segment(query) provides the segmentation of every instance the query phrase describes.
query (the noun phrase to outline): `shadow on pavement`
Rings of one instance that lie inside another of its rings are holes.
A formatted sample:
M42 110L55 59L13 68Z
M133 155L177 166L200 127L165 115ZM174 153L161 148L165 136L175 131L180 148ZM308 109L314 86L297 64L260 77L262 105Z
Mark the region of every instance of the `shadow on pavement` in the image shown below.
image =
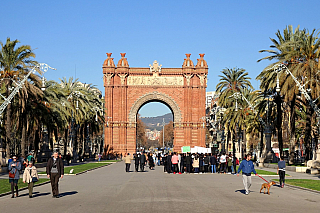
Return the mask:
M50 194L52 193L46 192L48 193L44 193L34 192L33 195L34 199L36 197L45 196Z
M47 192L49 193L45 193L33 192L33 197L37 197L44 196L51 194L52 193ZM22 197L29 196L29 193L23 193L25 194L20 194L19 197Z
M70 191L72 192L68 192L60 193L59 196L62 197L63 197L76 194L79 192L75 191Z
M239 192L243 194L245 194L245 190L243 189L239 190L234 191L236 192Z

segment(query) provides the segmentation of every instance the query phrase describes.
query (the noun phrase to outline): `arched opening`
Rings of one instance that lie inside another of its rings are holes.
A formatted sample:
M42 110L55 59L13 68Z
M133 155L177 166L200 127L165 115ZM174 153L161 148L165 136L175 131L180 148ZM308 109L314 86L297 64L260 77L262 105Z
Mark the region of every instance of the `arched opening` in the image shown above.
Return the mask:
M174 133L174 113L170 106L166 102L159 100L154 99L150 99L141 105L138 110L136 114L136 147L137 151L148 150L150 149L155 151L165 149L167 150L173 147Z

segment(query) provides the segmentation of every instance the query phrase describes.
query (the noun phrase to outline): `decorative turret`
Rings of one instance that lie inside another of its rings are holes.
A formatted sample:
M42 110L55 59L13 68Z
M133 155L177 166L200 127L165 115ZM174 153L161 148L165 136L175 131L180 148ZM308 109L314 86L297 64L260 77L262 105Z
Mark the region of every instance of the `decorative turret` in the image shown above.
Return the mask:
M187 58L185 59L184 60L182 67L185 68L193 68L194 66L194 65L191 59L190 58L191 54L185 54Z
M121 54L121 58L118 62L117 67L129 67L129 65L127 59L128 58L125 58L126 53L119 53Z
M115 67L115 65L113 59L115 58L111 58L112 53L106 53L107 55L107 59L104 61L103 66L104 67Z
M200 59L197 59L197 63L196 68L208 68L207 62L204 60L204 55L206 54L198 54L200 55Z

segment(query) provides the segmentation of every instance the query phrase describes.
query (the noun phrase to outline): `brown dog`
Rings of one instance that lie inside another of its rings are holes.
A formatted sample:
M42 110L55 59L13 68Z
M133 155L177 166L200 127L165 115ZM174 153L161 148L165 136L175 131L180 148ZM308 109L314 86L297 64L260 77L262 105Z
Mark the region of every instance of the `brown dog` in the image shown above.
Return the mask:
M271 186L277 184L273 181L267 183L263 183L261 187L260 192L260 194L263 188L264 190L264 195L265 193L267 188L268 192L268 195L270 195L270 192L269 191Z

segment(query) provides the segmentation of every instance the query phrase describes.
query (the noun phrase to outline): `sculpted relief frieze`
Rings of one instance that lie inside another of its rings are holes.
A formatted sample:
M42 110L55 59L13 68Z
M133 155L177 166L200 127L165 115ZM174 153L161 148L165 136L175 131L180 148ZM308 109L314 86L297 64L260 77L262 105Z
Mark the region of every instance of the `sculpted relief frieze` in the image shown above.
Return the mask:
M185 78L176 76L174 77L168 77L156 75L152 75L154 76L128 76L127 83L127 85L133 86L140 85L154 86L155 85L174 86L183 86L184 79Z

